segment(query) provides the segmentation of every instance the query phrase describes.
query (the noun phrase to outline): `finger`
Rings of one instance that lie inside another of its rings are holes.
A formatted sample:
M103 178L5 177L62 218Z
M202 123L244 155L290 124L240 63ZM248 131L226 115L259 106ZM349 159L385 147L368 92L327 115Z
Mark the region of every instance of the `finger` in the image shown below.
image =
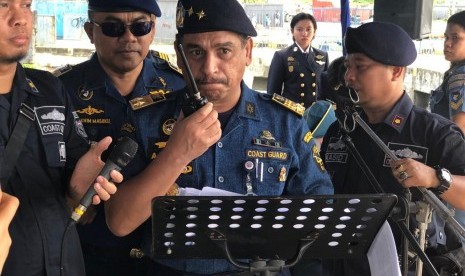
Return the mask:
M102 187L99 183L95 183L94 186L94 188L97 193L93 198L93 203L94 205L98 205L101 201L106 201L110 198L110 194L104 189Z
M213 108L213 104L209 102L208 102L198 110L189 116L189 118L198 122L202 122L206 116L207 116L212 112Z
M97 194L100 194L101 193L106 196L106 194L112 195L112 194L116 193L117 189L116 185L110 181L101 176L100 175L97 179L97 183L94 184L94 188Z
M115 183L121 183L124 179L123 175L119 172L116 170L112 170L110 173L111 181Z
M95 152L97 155L101 156L101 155L104 151L108 149L108 148L112 142L112 138L109 136L107 136L102 139L92 148Z

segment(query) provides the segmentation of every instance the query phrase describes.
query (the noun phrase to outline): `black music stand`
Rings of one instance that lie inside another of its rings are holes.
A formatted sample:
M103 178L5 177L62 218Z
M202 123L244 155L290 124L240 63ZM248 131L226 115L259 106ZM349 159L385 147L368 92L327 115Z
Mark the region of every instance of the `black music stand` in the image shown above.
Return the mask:
M341 259L365 256L374 238L397 201L397 197L392 194L364 194L362 195L325 195L272 197L252 196L217 196L186 197L166 196L154 198L152 202L152 232L153 236L152 255L154 259L226 259L240 269L254 273L263 273L267 275L295 265L305 253L305 258ZM249 259L250 263L236 261L239 259Z

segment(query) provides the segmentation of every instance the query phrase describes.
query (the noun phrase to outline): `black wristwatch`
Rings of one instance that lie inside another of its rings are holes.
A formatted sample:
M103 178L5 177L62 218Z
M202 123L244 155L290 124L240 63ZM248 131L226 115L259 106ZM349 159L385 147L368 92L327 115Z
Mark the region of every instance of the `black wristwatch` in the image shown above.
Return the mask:
M452 182L452 177L451 173L447 169L439 167L440 166L435 166L436 174L440 182L439 186L435 188L430 189L438 195L440 195L447 191L449 189Z

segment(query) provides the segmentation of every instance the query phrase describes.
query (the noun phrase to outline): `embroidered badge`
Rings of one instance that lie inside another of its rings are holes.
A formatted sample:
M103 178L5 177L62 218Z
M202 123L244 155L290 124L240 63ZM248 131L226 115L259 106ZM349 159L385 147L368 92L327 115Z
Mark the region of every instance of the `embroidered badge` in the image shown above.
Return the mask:
M450 96L451 100L450 101L450 105L453 110L457 110L461 108L463 104L463 98L461 93L459 92L452 92Z
M341 163L343 164L347 163L348 154L346 146L343 141L336 137L330 137L330 138L325 156L325 162Z
M84 138L87 138L87 135L84 128L83 124L78 115L74 110L72 113L74 120L74 124L76 133L80 136Z
M287 160L288 158L288 154L287 152L279 151L273 151L255 150L246 150L246 155L248 158L261 159L268 159L283 160Z
M401 159L404 158L410 158L420 162L424 164L427 162L428 148L426 147L419 146L415 145L395 143L389 142L387 146L397 157ZM386 155L385 154L383 166L388 167L390 167L390 158Z
M163 133L169 136L169 134L170 136L175 125L176 121L175 119L168 119L163 123L162 128Z
M305 134L303 141L304 140L305 143L309 143L313 137L312 133L313 132L309 131Z
M90 116L92 115L104 113L104 111L103 110L94 108L89 105L89 106L80 110L77 110L77 113L82 114L88 115Z
M79 88L77 93L79 98L85 101L90 100L93 96L93 90L87 90L83 88Z
M50 135L54 134L63 135L64 131L64 125L65 117L64 113L65 109L64 106L44 106L35 108L35 110L37 121L41 130L42 135Z
M255 112L256 108L255 110L255 106L254 104L250 102L246 102L246 112L247 114L255 117L256 116Z
M318 149L317 145L314 145L312 149L313 157L313 158L318 166L321 172L324 172L325 170L324 164L322 158L320 156L319 151L319 147Z

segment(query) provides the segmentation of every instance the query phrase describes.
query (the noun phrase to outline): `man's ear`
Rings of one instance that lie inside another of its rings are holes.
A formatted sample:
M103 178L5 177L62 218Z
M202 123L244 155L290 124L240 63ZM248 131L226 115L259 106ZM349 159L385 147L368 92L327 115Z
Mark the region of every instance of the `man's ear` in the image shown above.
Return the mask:
M392 79L395 80L399 79L399 78L403 79L406 68L407 67L397 66L393 66L392 70L393 74Z
M94 42L93 36L93 32L94 24L90 22L85 22L84 25L84 29L86 33L89 38L91 43L93 44Z

